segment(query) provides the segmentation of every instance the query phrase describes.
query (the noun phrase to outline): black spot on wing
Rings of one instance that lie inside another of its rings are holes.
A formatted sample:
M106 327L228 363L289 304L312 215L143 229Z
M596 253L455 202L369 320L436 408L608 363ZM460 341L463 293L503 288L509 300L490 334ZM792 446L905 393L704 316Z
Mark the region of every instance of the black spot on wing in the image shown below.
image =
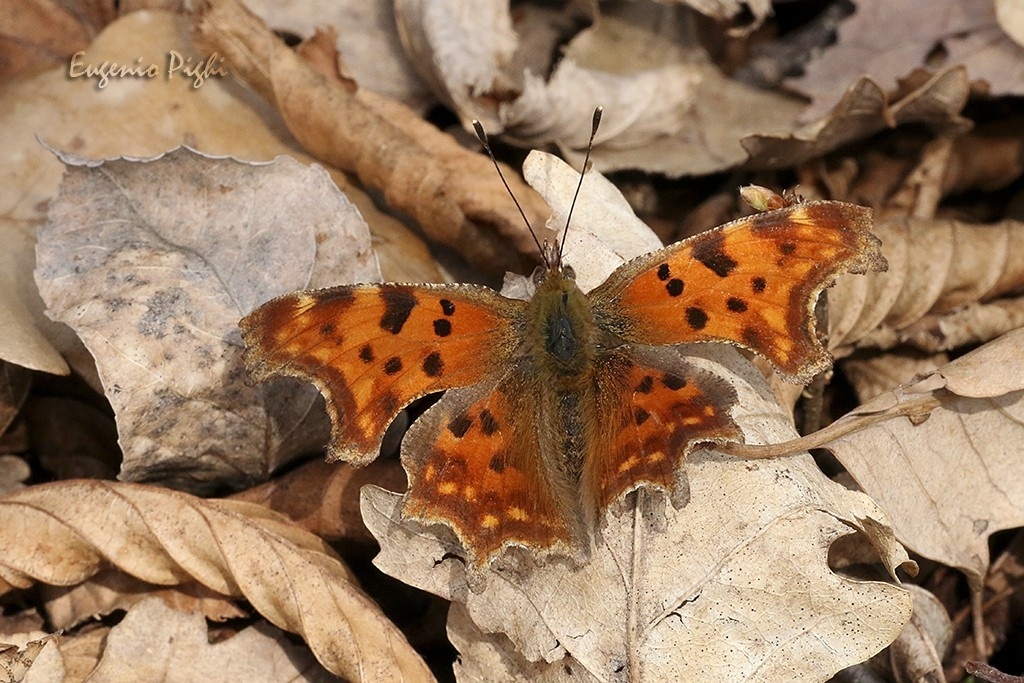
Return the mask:
M480 414L481 429L486 436L490 436L499 430L499 424L490 411L486 409L483 409Z
M439 337L446 337L450 335L452 330L452 326L450 321L443 318L433 320L433 327L435 335Z
M673 278L666 283L666 290L669 295L673 297L679 296L683 292L685 285L681 279Z
M368 344L366 344L361 347L358 355L360 359L366 364L372 364L375 360L375 355L372 346Z
M673 374L666 374L662 379L662 384L669 389L673 391L677 391L685 387L687 383L684 377Z
M488 465L491 470L497 473L502 473L506 466L504 453L498 453L494 454L490 460Z
M399 334L414 308L418 302L414 295L406 288L391 286L385 286L381 288L380 295L385 307L385 311L379 323L380 328L392 334Z
M743 299L736 297L728 297L726 304L728 309L733 312L740 313L747 311L748 307L747 303Z
M708 319L708 315L703 309L696 307L688 307L685 313L687 323L693 330L701 330L707 325Z
M764 277L756 276L751 279L751 288L754 293L761 293L765 291L766 285L766 281Z
M385 361L383 368L386 375L394 375L401 371L403 367L401 359L396 356L394 356Z
M464 412L451 420L447 427L450 433L457 438L463 438L472 425L472 421Z
M444 364L439 352L436 351L431 353L424 359L422 367L425 374L430 377L438 377L442 375L444 371Z
M642 379L640 383L636 386L635 391L639 393L644 394L650 393L653 387L653 377L647 375Z
M736 267L738 263L726 254L723 248L723 238L721 233L712 233L699 236L692 250L692 257L720 277L727 277Z
M668 263L663 263L658 266L657 272L657 277L662 281L667 281L671 276L670 267Z
M439 301L443 314L446 316L452 316L455 312L455 306L453 302L447 299L442 299Z

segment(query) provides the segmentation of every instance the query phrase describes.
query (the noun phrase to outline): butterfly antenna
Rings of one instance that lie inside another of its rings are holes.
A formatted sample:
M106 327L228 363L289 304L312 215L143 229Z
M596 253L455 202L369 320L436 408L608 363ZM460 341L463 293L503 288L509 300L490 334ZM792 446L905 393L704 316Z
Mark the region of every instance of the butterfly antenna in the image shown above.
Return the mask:
M594 141L597 132L600 124L603 112L603 107L597 106L594 111L592 121L592 128L582 169L579 180L567 217L565 226L559 248L559 262L561 262L562 255L572 215L582 184L584 176L587 171Z
M492 150L489 144L487 135L481 123L477 120L473 119L472 124L478 139L487 153L508 193L522 217L531 235L546 266L550 268L552 264L548 263L547 257L530 222L520 204L512 191L503 174Z

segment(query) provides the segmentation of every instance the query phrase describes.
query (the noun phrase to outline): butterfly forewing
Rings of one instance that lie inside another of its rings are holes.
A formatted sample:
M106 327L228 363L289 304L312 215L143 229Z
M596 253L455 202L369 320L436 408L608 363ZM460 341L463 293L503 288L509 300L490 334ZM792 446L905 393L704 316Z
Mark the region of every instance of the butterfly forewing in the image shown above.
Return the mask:
M784 375L805 381L830 363L829 356L815 336L813 308L819 292L840 273L885 268L877 238L870 233L871 211L863 207L837 202L812 202L746 217L626 263L590 294L599 323L627 342L658 345L720 340L741 345L765 357Z
M452 388L471 385L498 371L515 349L515 323L525 304L505 298L489 289L464 285L416 285L383 284L347 286L289 294L265 303L239 323L248 349L245 361L257 381L275 374L292 375L313 381L325 396L333 425L330 456L363 464L376 457L384 431L400 409L419 396Z

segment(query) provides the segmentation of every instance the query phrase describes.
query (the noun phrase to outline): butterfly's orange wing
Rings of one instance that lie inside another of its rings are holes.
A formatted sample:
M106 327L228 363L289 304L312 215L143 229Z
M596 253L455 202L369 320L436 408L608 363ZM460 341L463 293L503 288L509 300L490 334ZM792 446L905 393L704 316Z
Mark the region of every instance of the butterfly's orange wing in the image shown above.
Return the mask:
M544 395L539 385L542 380L529 370L529 363L521 359L504 367L498 380L448 392L412 426L403 444L402 459L410 482L402 515L425 523L441 523L450 527L467 553L469 562L478 568L510 546L529 548L537 557L554 553L579 559L584 552L586 533L582 526L577 493L569 483L561 454L555 454L562 441L546 441L540 425Z
M659 345L706 341L722 341L737 344L766 357L784 376L805 381L828 366L830 357L815 336L813 308L819 292L841 273L886 269L879 242L871 233L871 210L847 203L826 201L804 203L746 217L630 261L615 271L606 282L590 293L599 325L627 342Z
M346 286L288 294L264 304L242 320L240 326L247 348L246 360L252 377L259 381L276 374L297 376L314 382L326 398L333 425L330 456L362 464L376 458L385 429L401 409L415 398L431 393L477 383L506 363L516 348L514 329L524 303L505 298L486 288L464 285L415 285L381 284Z
M596 410L595 429L583 471L586 487L598 509L603 509L629 492L644 485L667 492L677 507L685 502L678 478L683 474L682 461L693 447L700 442L721 442L741 439L741 432L728 412L736 401L736 392L726 381L684 360L673 349L625 346L608 355L596 368Z

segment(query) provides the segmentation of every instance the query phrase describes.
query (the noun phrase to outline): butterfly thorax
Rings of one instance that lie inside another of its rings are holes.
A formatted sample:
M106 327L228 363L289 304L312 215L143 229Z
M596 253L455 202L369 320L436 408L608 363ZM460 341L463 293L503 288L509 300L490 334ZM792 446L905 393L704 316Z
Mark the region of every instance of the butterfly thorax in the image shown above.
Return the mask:
M528 329L529 352L541 376L556 377L559 381L572 384L587 376L596 355L596 328L588 299L575 283L571 270L559 268L546 269L535 277L537 288L525 312Z

